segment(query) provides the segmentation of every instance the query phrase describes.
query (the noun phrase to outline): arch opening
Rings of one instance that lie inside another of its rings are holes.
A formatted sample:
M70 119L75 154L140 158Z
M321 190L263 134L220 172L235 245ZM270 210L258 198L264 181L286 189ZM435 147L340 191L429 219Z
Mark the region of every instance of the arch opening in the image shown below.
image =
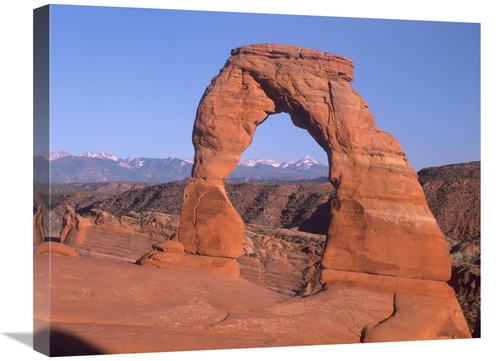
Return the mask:
M229 181L281 183L272 185L277 188L274 195L269 194L268 187L262 186L262 193L255 194L255 200L250 199L244 204L235 198L233 194L228 193L229 198L245 223L255 223L265 226L289 229L319 235L326 236L330 219L330 204L336 189L328 181L328 158L326 153L308 133L307 131L291 124L291 116L287 113L278 113L270 116L257 127L251 144L243 153L241 157L245 165L253 166L254 177L247 177L244 167L237 167L229 177ZM263 214L269 207L273 209L273 217L268 217ZM265 202L273 202L270 206L266 206ZM268 158L266 154L274 155ZM241 189L246 188L242 184Z
M309 135L307 131L292 124L290 114L283 112L270 115L261 123L257 127L251 143L241 155L241 160L256 159L266 159L275 161L279 163L285 162L296 161L308 156L326 166L328 165L328 158L324 149Z

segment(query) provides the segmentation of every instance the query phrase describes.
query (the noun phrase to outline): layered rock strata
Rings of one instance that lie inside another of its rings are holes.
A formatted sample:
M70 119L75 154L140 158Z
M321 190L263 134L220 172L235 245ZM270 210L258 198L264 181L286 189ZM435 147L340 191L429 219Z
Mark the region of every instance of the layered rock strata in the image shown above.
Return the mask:
M288 45L258 44L233 49L225 65L207 88L198 106L192 137L195 153L192 175L196 179L185 190L179 228L179 240L184 246L187 253L205 256L234 259L241 256L243 237L243 222L226 197L223 181L238 164L241 155L251 143L258 126L273 114L284 112L289 114L294 125L307 131L326 152L329 160L329 178L336 191L331 206L331 218L321 263L323 270L322 279L325 284L338 282L338 272L353 275L350 282L363 285L364 274L391 279L436 281L445 284L451 273L450 258L445 239L428 206L417 176L398 141L391 135L377 128L367 103L349 84L353 79L353 62L345 57ZM434 301L408 296L426 309L426 314L443 314L452 311L464 318L452 293L444 293L431 286L424 297L431 297ZM416 324L417 331L400 336L404 339L414 339L416 334L431 338L435 336L430 330L437 326L432 322L418 324L419 313L415 312L404 316L405 325ZM438 329L440 337L471 337L463 323L453 321ZM385 326L370 328L368 341L385 341ZM404 287L395 293L406 309L408 289ZM391 316L391 322L385 321L385 325L400 321Z

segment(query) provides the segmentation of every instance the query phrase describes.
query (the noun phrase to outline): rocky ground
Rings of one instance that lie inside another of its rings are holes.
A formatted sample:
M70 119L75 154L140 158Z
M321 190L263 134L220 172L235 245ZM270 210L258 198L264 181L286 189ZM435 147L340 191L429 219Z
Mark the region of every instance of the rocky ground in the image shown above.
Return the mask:
M325 301L325 294L319 282L320 262L325 240L324 232L329 220L329 202L335 191L329 183L266 184L225 182L228 195L245 222L244 256L239 259L240 277L220 275L203 275L208 294L216 298L194 308L208 320L200 326L197 334L203 341L196 346L190 345L177 326L169 329L171 322L189 322L169 319L170 310L152 311L142 324L136 320L122 321L128 331L120 332L124 339L139 332L138 323L144 332L130 348L118 347L119 341L99 337L102 346L96 345L95 329L83 330L77 316L61 315L52 332L63 338L76 333L94 341L90 347L77 340L70 342L82 352L94 353L94 347L105 353L157 350L162 340L151 335L157 331L150 325L152 319L164 319L162 334L173 337L174 345L162 346L162 350L239 347L253 347L265 345L280 345L360 342L363 328L378 317L373 309L368 314L371 322L357 316L344 321L337 313L328 316L340 323L317 322L319 329L283 319L284 314L308 322L317 318L315 308L327 312L316 300ZM93 301L88 304L99 311L98 304L107 297L105 293L112 289L106 282L120 282L125 293L132 303L123 304L118 312L135 313L131 309L150 297L140 295L146 288L140 278L151 280L161 277L152 284L169 284L185 297L195 290L178 285L179 270L160 270L137 266L136 261L151 250L155 244L173 236L177 231L182 191L189 180L159 185L110 183L54 186L52 196L52 211L44 210L45 228L55 230L51 236L56 243L65 204L72 204L83 221L76 248L76 257L53 257L52 268L61 267L61 283L57 281L60 305L56 301L50 315L58 319L58 312L67 308L64 300ZM429 205L448 241L453 266L451 284L463 310L471 332L475 337L479 337L480 313L480 201L479 162L421 170L419 174ZM233 306L226 297L218 298L212 294L219 282L229 287L249 290L237 294L256 307L225 315ZM365 291L358 289L341 296L355 303L334 306L350 315L360 313L353 298ZM35 282L43 283L46 254L37 254L35 258ZM42 309L36 316L35 328L43 338L48 317ZM285 336L277 331L284 323L305 335L296 338ZM246 340L236 338L229 341L223 335L230 330L249 332ZM120 326L99 320L100 328L104 333ZM44 191L35 192L35 203L46 204ZM98 269L102 279L98 281L90 273ZM72 351L64 347L57 354L67 354ZM304 336L317 334L320 328L324 337ZM197 283L189 278L188 283L196 287ZM367 295L375 301L379 295ZM266 313L265 317L255 316L260 312ZM114 278L116 274L122 275L119 281ZM37 295L44 298L42 288ZM93 279L96 283L82 284ZM81 294L87 289L92 294ZM75 285L69 281L78 279Z
M145 254L167 242L179 242L165 240L175 234L178 218L172 215L150 212L135 212L119 217L94 209L88 215L80 217L79 230L70 232L74 248L59 243L56 235L34 249L34 341L35 349L56 356L194 350L358 343L371 341L366 338L371 326L381 323L394 313L394 293L389 290L376 290L349 284L321 289L319 283L318 262L320 258L322 237L297 231L248 225L245 235L245 255L239 259L240 277L215 273L199 264L190 264L187 268L183 262L165 267L141 267L137 261ZM411 330L449 328L451 314L442 317L413 321ZM440 337L417 331L409 336L416 340L436 339ZM432 304L428 305L426 292L411 296L424 299L424 313L434 313ZM402 336L399 330L386 335L393 341ZM468 337L458 331L453 331L456 338Z
M74 249L58 243L57 235L53 235L52 242L46 242L35 250L35 345L42 348L47 347L49 313L51 322L51 347L46 351L55 356L83 354L122 353L300 345L309 345L359 342L362 331L358 323L366 324L373 320L386 318L393 306L389 295L382 296L359 290L344 290L341 298L326 294L303 301L295 296L304 285L303 273L296 271L307 266L312 260L300 258L297 251L321 236L297 237L298 232L253 226L245 233L245 255L241 260L241 277L202 272L198 269L165 269L139 266L136 261L151 250L153 246L175 233L179 217L155 212L131 212L119 218L106 212L104 217L99 217L100 210L93 209L87 216L82 216L78 232L73 231L71 236L75 241ZM387 303L385 308L361 311L359 301L368 296ZM349 312L344 316L333 314L339 307L345 309L343 296L349 298ZM49 273L47 253L52 254ZM46 290L51 274L51 291Z
M216 349L359 343L364 325L387 318L393 310L392 295L357 289L330 290L305 298L291 298L255 284L241 277L214 274L192 270L178 270L143 267L116 259L103 260L90 257L73 257L53 256L51 262L52 273L50 307L44 285L48 284L48 255L36 255L34 264L35 284L34 340L36 349L47 351L53 356ZM51 344L48 350L48 322L50 318Z

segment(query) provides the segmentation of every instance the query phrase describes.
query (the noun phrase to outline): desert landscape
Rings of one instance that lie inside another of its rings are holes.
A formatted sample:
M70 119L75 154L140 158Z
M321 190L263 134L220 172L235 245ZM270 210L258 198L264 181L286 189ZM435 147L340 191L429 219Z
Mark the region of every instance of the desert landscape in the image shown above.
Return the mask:
M377 128L365 101L351 86L354 64L347 58L310 49L274 44L258 44L232 49L230 58L206 90L199 104L193 130L194 162L190 179L160 184L116 182L59 184L34 183L34 349L52 356L354 343L447 339L480 337L480 162L413 170L396 138ZM257 127L271 114L288 112L295 126L305 129L327 153L330 166L327 183L239 183L226 180L251 142Z
M51 355L66 355L140 352L347 343L361 343L364 326L393 312L388 296L376 291L352 288L323 290L320 280L320 261L325 242L324 229L329 217L328 201L333 197L334 189L329 183L225 183L228 195L245 222L244 255L238 259L240 277L213 273L204 265L185 262L167 266L157 259L147 257L169 249L170 238L177 233L183 189L193 179L165 184L101 183L52 184L52 209L43 208L44 229L60 231L66 204L73 204L82 223L73 248L59 244L59 233L47 234L44 245L35 247L35 338L42 347L48 338L48 322L51 321ZM448 283L454 291L473 337L480 337L480 162L422 169L418 175L431 209L446 237L452 264L452 276ZM43 204L43 194L36 192L36 204ZM46 265L51 254L51 279ZM268 210L267 218L261 213L264 208Z

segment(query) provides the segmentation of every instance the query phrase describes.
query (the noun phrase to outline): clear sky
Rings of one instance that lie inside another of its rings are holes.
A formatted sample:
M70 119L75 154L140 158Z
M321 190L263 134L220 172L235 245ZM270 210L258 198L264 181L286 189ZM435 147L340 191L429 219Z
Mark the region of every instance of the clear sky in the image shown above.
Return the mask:
M399 140L416 172L424 167L480 160L480 24L473 23L389 20L293 15L276 15L224 12L53 5L51 11L51 151L63 150L75 155L86 151L105 152L121 157L193 157L194 151L190 138L197 106L205 89L223 66L232 48L253 43L280 43L312 48L349 57L354 61L355 70L353 86L368 103L378 127L394 135ZM288 114L273 115L258 128L252 144L241 158L266 158L280 161L300 159L307 154L327 165L326 154L304 130L294 127Z

